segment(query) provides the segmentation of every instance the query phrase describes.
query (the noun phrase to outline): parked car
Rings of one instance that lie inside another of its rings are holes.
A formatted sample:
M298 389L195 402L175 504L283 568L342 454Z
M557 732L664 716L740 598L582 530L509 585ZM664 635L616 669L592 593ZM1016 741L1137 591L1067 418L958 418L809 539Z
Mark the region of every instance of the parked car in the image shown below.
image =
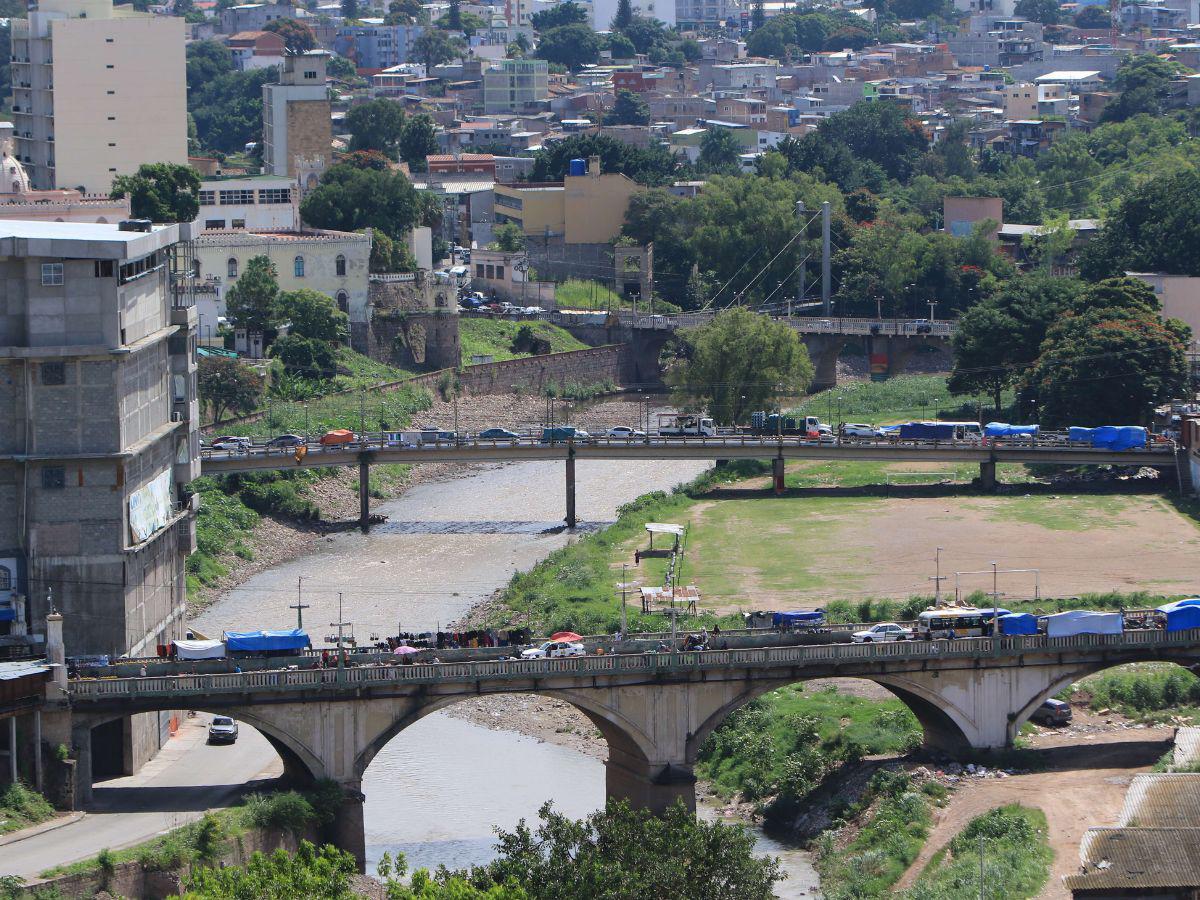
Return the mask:
M881 438L885 435L881 429L869 424L853 423L846 423L840 426L840 434L842 438L873 439Z
M209 726L208 733L208 743L213 744L227 743L231 744L236 742L238 735L238 725L232 718L225 716L214 716Z
M307 443L304 437L294 434L283 434L269 440L266 445L269 448L291 448L305 445Z
M547 641L539 646L524 650L520 656L524 659L554 658L580 656L584 656L586 652L582 644L578 643L551 641Z
M591 436L587 431L570 426L551 426L543 429L541 443L546 444L552 444L573 441L579 443L587 443L591 441Z
M501 441L511 441L515 442L519 440L519 435L516 433L507 429L497 427L486 429L478 434L478 439L482 440Z
M247 437L237 436L224 436L213 439L211 443L211 449L220 451L237 452L248 452L251 447L251 439Z
M328 432L319 439L319 443L324 446L334 446L354 443L358 440L358 436L354 432L344 429L336 429Z
M614 426L607 431L607 438L624 439L645 439L647 435L644 431L638 430L628 426Z
M1072 718L1072 711L1070 705L1063 701L1051 698L1043 702L1030 716L1030 721L1047 726L1058 725L1064 725L1070 722Z
M866 630L853 633L851 637L852 642L860 643L911 640L914 634L912 629L905 628L895 623L879 623Z

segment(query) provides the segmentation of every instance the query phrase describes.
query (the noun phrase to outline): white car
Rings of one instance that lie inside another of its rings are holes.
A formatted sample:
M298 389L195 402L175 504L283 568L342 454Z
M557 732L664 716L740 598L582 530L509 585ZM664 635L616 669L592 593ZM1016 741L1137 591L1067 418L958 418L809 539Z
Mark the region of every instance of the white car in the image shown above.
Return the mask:
M210 446L213 450L238 453L250 451L252 443L250 438L237 436L223 436L213 440Z
M851 637L852 642L859 643L911 640L914 636L914 632L895 623L879 623L866 630L853 633Z
M645 431L638 430L628 426L616 426L609 429L606 436L611 439L644 439L646 435Z
M563 657L584 656L586 652L582 644L578 643L547 641L539 646L524 650L520 656L524 659L559 658Z
M875 439L883 437L882 430L872 425L855 423L846 423L841 426L841 434L843 438Z

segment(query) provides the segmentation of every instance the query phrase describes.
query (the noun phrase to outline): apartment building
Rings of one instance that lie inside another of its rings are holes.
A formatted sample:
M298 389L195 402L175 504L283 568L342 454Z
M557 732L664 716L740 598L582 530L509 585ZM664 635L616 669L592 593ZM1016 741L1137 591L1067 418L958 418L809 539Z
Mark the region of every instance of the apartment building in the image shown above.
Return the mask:
M630 0L634 15L660 20L669 27L676 25L676 0ZM618 0L591 0L590 7L592 27L600 32L610 30L619 5Z
M340 55L353 61L357 69L375 73L410 61L412 44L427 30L423 25L385 25L383 19L363 19L360 23L339 28L334 43L334 49Z
M0 599L0 631L42 622L53 607L63 613L67 654L154 655L157 646L185 634L185 559L195 546L194 512L181 489L199 475L199 425L195 363L195 313L190 285L189 225L102 224L0 220L0 422L0 565L8 574ZM155 753L169 732L169 715L147 714L96 728L90 753L98 775L132 773Z
M685 29L724 28L730 18L740 19L741 10L738 0L675 0L675 22Z
M187 163L186 93L183 19L134 13L129 7L114 8L112 0L44 0L24 19L12 19L11 80L17 156L27 170L33 189L72 188L87 193L108 193L115 176L134 172L142 163L159 162Z
M298 193L293 179L284 176L260 175L256 176L233 176L210 178L202 181L199 193L199 214L196 221L198 231L291 231L299 229Z
M316 187L321 175L332 162L332 140L331 105L326 84L326 69L329 55L326 51L314 50L307 53L285 56L278 84L263 84L263 157L265 174L295 178L303 191Z
M545 60L531 59L506 59L483 73L484 114L523 111L549 98L548 75L548 65Z

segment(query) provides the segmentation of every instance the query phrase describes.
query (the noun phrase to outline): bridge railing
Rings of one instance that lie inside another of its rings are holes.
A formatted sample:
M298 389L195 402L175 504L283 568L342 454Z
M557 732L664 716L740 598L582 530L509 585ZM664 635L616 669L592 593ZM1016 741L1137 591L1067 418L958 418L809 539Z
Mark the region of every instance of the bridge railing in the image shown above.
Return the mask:
M1119 635L1084 635L1050 638L1041 635L857 644L823 644L760 648L632 654L612 654L552 659L353 666L345 669L294 669L233 673L74 680L69 687L73 702L149 696L188 696L370 686L383 683L478 682L493 680L530 680L559 676L642 675L734 667L770 668L780 666L790 669L851 662L893 662L945 658L984 658L1093 649L1138 649L1200 647L1200 629L1167 633L1152 629L1129 631Z

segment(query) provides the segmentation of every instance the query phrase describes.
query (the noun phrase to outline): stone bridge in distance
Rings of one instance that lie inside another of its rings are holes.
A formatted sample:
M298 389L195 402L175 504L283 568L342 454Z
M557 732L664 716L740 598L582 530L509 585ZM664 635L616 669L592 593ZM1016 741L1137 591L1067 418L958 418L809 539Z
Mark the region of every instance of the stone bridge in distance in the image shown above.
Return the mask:
M571 703L593 722L607 740L606 795L657 811L679 800L695 808L693 767L704 740L730 713L772 689L814 678L852 677L869 679L889 689L911 709L923 727L926 746L949 753L1005 748L1040 702L1086 674L1134 661L1166 660L1188 665L1200 662L1200 629L1180 632L1130 631L1122 635L1032 636L868 644L794 644L795 637L758 638L752 647L699 652L623 653L548 660L498 660L410 665L368 665L337 669L300 669L73 680L46 711L57 708L79 759L78 779L89 786L91 729L122 715L186 707L230 715L259 729L281 755L288 773L301 780L330 779L344 787L346 800L337 813L330 838L363 861L365 851L361 783L369 763L388 742L413 723L460 700L495 693L537 693Z

